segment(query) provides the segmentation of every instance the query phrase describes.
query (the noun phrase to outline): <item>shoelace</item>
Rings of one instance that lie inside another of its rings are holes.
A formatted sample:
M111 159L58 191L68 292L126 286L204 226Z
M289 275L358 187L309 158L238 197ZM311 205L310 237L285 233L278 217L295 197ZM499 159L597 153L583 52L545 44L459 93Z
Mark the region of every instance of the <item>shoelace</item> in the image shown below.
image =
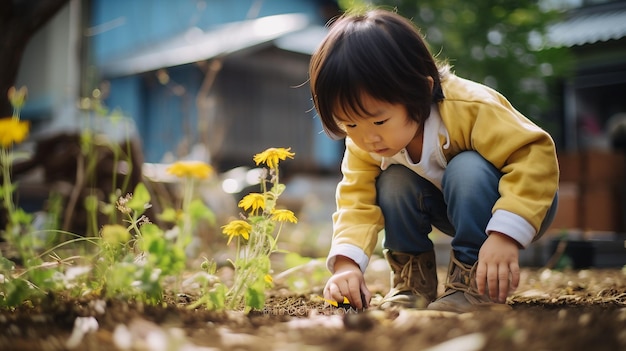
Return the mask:
M410 284L413 274L413 263L414 259L410 258L403 266L400 272L401 285L397 286L396 289L397 289L395 294L387 296L383 298L382 302L391 301L396 297L398 293L408 292L415 293L414 288ZM423 279L425 279L423 272L420 271Z
M465 281L468 283L459 282L461 281L456 281L450 282L450 278L445 284L445 290L447 294L449 290L460 291L469 294L479 299L484 296L480 294L475 290L471 288L471 270L467 271L464 267L457 266L456 270L462 270L459 272L455 272L459 277L461 279L454 279L459 280Z
M411 283L412 281L414 269L413 271L413 264L415 260L415 258L411 257L408 261L403 267L400 273L400 276L406 286L411 287L410 281ZM422 269L418 269L421 278L420 282L421 284L419 285L423 285L426 281L426 277Z

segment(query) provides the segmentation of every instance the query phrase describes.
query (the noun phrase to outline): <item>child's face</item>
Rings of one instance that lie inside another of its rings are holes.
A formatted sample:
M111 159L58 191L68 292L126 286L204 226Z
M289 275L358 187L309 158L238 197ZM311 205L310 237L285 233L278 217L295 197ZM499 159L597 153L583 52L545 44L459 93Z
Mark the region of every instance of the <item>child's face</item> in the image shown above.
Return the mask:
M354 141L357 146L366 151L387 157L391 157L405 148L415 139L417 140L419 123L409 118L406 108L400 104L393 104L381 101L365 96L362 100L363 107L369 114L362 113L360 114L348 115L347 112L342 110L335 113L335 117L339 120L347 135Z

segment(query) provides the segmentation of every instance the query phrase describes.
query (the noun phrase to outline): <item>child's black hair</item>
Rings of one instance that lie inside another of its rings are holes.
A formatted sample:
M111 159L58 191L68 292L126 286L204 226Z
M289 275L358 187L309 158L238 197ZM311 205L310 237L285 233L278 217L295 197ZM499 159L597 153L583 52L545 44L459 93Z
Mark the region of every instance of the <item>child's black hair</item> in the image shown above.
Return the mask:
M346 13L330 24L329 33L312 56L309 69L310 85L313 101L325 130L331 137L338 138L345 137L345 133L334 117L334 113L340 109L347 115L367 115L368 111L363 108L362 99L365 95L384 102L404 105L410 117L421 124L429 115L431 103L440 101L444 98L440 82L441 78L448 70L447 66L440 67L429 50L417 27L409 20L396 13L379 9L375 9L362 13ZM433 79L432 92L429 77Z

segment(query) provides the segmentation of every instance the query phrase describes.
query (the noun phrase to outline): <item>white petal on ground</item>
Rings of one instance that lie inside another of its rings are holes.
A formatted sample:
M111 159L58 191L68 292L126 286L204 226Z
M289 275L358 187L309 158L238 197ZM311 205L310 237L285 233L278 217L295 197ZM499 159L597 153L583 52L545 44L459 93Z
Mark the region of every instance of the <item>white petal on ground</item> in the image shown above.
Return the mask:
M128 350L132 348L133 342L133 337L131 333L127 327L123 324L118 324L115 328L113 334L113 341L116 347L122 350Z
M99 327L98 321L93 317L77 317L75 320L74 327L72 333L66 343L66 348L72 349L78 346L81 342L84 336L85 335L90 332L97 331Z

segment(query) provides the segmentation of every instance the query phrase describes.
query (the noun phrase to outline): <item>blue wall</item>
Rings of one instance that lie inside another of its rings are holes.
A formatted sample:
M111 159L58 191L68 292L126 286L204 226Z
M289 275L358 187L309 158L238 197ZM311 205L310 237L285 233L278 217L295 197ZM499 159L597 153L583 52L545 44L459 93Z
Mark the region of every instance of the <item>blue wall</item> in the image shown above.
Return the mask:
M253 4L261 4L253 18L286 13L306 13L314 21L324 25L325 19L319 17L319 3L325 0L206 0L92 0L90 44L91 52L96 67L120 57L126 57L159 44L194 27L207 31L213 26L229 22L245 20ZM192 145L198 139L196 97L204 76L195 65L190 64L166 69L171 80L168 85L159 84L153 72L123 77L109 78L110 92L104 103L111 109L117 108L134 120L143 144L145 162L162 162L165 153L174 152L184 137L190 137ZM314 156L322 167L330 167L339 162L340 153L336 158L334 152L338 145L321 133L314 136ZM312 130L321 131L318 119L312 119ZM183 94L177 94L171 89L177 85L184 88ZM302 118L310 118L310 113L303 109Z

